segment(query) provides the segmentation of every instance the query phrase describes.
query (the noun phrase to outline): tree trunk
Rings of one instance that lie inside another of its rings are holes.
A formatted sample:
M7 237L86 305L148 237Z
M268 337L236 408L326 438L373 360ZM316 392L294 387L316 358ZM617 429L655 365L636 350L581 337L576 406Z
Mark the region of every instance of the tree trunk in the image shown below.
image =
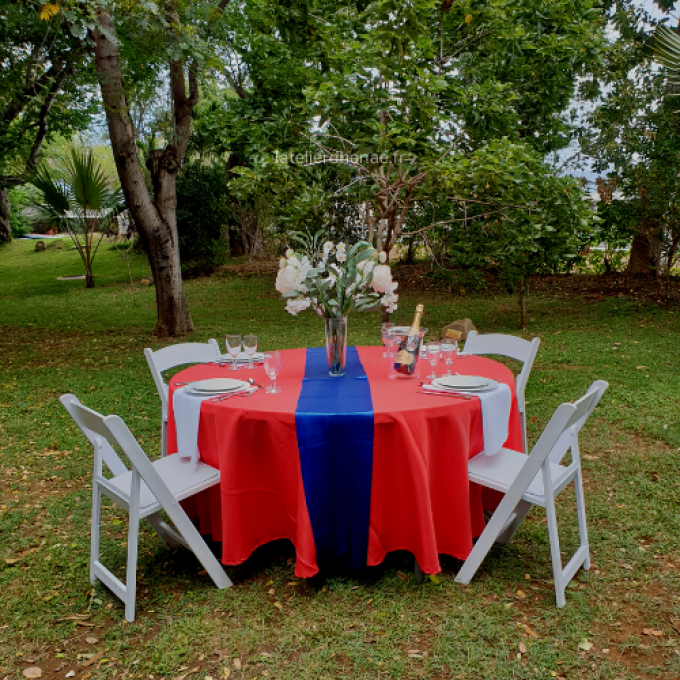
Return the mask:
M241 236L244 250L248 254L249 258L260 257L264 256L264 243L261 230L259 217L254 209L241 210Z
M636 233L632 241L629 259L626 270L626 274L630 276L645 277L650 277L655 275L657 267L657 263L655 255L652 251L649 239L642 233Z
M520 316L520 325L522 329L526 329L527 324L526 321L526 288L527 288L525 279L521 278L519 284L519 294Z
M153 152L149 160L155 194L153 202L149 194L140 165L132 122L129 115L123 82L120 58L117 46L109 40L102 31L95 29L92 34L95 42L95 61L108 123L109 134L119 177L129 210L145 243L156 289L157 323L154 333L160 337L182 336L194 330L182 281L177 233L175 179L180 164L186 150L191 114L197 95L197 85L190 69L190 98L186 96L182 63L171 63L171 82L176 126L172 137L174 141L163 150ZM115 36L115 27L110 15L100 10L98 19L103 29Z
M243 241L238 230L231 228L228 231L228 238L230 251L230 255L233 257L241 256L244 252L243 247Z
M11 226L10 222L11 206L9 199L7 186L0 188L0 244L10 242L12 238L11 233Z
M408 247L406 255L404 262L407 264L413 264L415 260L415 252L417 244L415 234L409 237L408 243Z

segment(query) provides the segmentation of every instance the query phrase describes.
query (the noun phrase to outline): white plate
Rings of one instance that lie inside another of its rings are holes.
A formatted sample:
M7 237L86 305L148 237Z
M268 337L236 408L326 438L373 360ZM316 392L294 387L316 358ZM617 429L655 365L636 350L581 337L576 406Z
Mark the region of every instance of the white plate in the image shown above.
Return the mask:
M241 352L237 357L237 363L248 363L248 356L245 352ZM253 363L261 363L264 359L264 354L257 352L253 354ZM228 354L224 354L219 357L220 362L225 362L232 363L232 357Z
M498 385L497 381L478 376L456 375L444 376L431 380L434 387L446 390L467 391L482 391L492 389Z
M244 381L227 378L213 378L194 382L186 386L186 391L195 394L201 394L224 393L246 388L251 385Z

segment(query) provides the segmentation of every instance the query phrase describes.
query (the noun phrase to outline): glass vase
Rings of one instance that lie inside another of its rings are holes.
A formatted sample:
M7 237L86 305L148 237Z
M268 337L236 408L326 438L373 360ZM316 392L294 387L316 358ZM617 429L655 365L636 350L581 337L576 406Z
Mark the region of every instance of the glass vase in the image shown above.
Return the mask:
M325 317L325 328L326 350L329 371L329 375L333 377L338 377L344 375L346 365L347 345L347 316L338 318L334 317Z

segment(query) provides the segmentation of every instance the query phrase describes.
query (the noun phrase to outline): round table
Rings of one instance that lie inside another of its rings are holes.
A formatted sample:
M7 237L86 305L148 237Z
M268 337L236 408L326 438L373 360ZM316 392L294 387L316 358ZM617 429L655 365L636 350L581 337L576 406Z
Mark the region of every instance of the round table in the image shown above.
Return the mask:
M367 487L365 564L378 565L389 551L406 550L414 554L423 572L432 574L440 572L439 553L465 560L484 525L481 489L468 481L467 461L483 450L481 406L477 398L467 400L421 394L418 380L389 380L382 347L361 347L351 350L357 355L364 374L328 379L343 382L363 392L360 414L352 413L354 397L339 400L337 422L327 444L332 449L337 437L349 436L355 423L372 419L371 446L363 441L360 461L362 482ZM204 401L201 407L198 443L203 461L221 470L221 484L184 503L188 512L200 520L200 530L222 543L224 565L242 564L258 546L277 539L289 539L296 549L296 577L312 577L328 559L318 561L315 540L320 542L319 529L310 518L311 505L314 519L319 498L332 496L334 505L342 515L344 504L355 506L359 492L339 467L309 470L311 464L325 460L322 444L312 450L299 444L301 390L309 390L309 354L319 358L318 349L282 350L282 369L277 382L283 390L277 395L258 390L255 395L218 402ZM507 383L512 392L512 403L506 447L521 450L522 440L513 373L506 367L485 357L456 357L451 371L469 375L480 375ZM176 383L216 377L254 378L260 384L269 384L262 366L235 371L214 364L196 365L179 372L169 383L168 453L177 452L172 396ZM366 411L365 396L368 388L371 411ZM347 456L353 456L354 446L347 449Z

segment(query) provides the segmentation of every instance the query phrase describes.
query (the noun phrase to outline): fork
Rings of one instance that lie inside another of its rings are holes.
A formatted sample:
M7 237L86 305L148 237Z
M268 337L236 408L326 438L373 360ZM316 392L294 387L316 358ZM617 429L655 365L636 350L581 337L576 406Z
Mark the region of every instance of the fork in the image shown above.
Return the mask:
M472 399L471 395L466 395L457 393L447 392L446 393L442 392L438 392L422 390L419 393L438 396L451 397L468 400Z
M257 388L249 391L244 392L240 392L237 394L225 394L215 398L210 399L211 402L217 402L237 397L249 397L253 395L257 390Z

